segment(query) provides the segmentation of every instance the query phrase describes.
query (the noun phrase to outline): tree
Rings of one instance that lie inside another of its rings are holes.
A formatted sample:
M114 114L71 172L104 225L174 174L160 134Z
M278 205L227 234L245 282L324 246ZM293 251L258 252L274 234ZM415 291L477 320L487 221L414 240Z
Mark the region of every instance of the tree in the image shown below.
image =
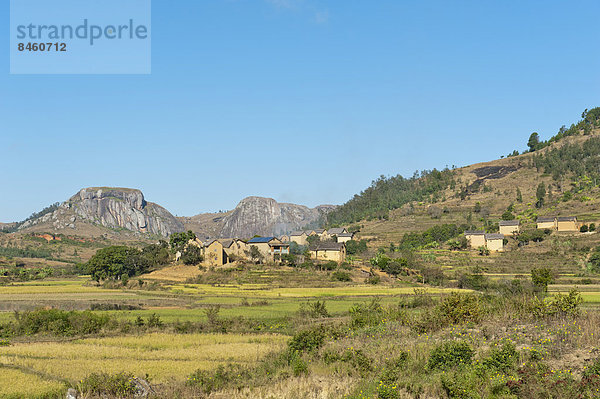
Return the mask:
M186 265L196 265L200 263L204 260L201 249L195 245L188 245L186 249L184 250L182 255L180 259Z
M543 292L547 292L549 283L550 284L553 282L554 278L553 274L551 270L547 268L535 268L531 270L531 276L532 282L536 288Z
M169 251L169 245L166 241L162 240L157 244L150 244L145 246L142 250L142 256L146 258L150 264L154 267L161 266L165 265L169 263L171 259L171 255Z
M546 193L546 188L544 183L540 182L537 188L536 192L536 196L537 200L536 205L537 208L541 208L544 204L544 200Z
M319 242L320 242L320 237L317 235L307 236L306 241L308 242L309 246L313 246Z
M481 212L481 204L480 202L476 202L476 203L473 210L476 214L477 213Z
M529 148L530 152L536 151L539 147L540 143L539 136L537 132L533 132L530 136L527 144Z
M124 275L130 277L141 274L148 270L150 263L142 254L138 249L125 246L112 246L98 250L94 256L87 262L87 267L93 278L96 281L111 279L121 279Z
M507 210L507 211L504 212L501 217L504 221L514 220L515 219L515 215L511 212Z
M521 190L517 186L516 193L516 198L517 202L522 203L523 201Z
M181 232L173 233L170 237L170 246L173 253L180 252L184 250L187 243L191 240L195 240L196 236L190 229L186 232Z
M256 263L261 261L263 258L263 256L257 246L253 245L252 244L247 252L247 253L251 260Z

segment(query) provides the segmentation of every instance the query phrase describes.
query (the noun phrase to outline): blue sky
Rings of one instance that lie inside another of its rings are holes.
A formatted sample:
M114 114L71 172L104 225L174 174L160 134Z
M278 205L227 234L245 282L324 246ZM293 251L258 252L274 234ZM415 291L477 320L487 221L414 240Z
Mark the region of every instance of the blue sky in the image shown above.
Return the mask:
M17 221L53 202L65 200L81 188L91 186L118 186L142 188L147 200L159 203L178 216L233 208L244 196L257 195L313 206L324 203L342 204L380 175L411 175L415 170L459 166L493 159L524 147L529 134L535 130L548 139L562 125L576 121L584 109L600 105L600 54L596 51L600 37L597 27L598 1L462 1L176 0L154 0L152 4L152 75L57 76L9 75L9 31L0 29L0 128L1 172L0 221ZM8 23L8 2L1 3L0 16Z

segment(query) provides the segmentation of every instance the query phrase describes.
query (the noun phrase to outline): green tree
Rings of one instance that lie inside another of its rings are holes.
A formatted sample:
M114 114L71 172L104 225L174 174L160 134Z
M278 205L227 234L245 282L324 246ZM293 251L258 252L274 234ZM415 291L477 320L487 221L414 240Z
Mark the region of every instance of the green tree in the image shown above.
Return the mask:
M257 246L253 245L251 245L248 252L248 255L252 261L256 263L261 261L263 258L263 256Z
M503 221L513 220L515 219L515 215L511 212L507 210L507 211L504 212L501 217Z
M554 281L554 277L552 271L548 268L535 268L531 270L531 276L532 282L536 288L546 293L548 289L548 285Z
M543 207L546 193L546 188L544 183L540 182L536 190L536 199L537 197L536 207L539 208Z
M181 261L186 265L196 265L201 263L204 259L201 249L195 245L188 245L184 251L181 257Z
M182 252L187 244L191 240L195 240L196 236L190 229L186 232L181 232L173 233L170 237L170 246L173 253Z
M125 246L112 246L98 250L94 256L87 262L87 267L93 278L96 281L111 279L120 279L124 275L131 277L137 275L141 274L148 270L150 263L142 254L138 249Z
M539 148L540 144L539 136L537 132L533 132L530 136L527 144L529 148L530 152L536 151Z
M523 201L521 190L517 186L516 193L516 198L517 202L522 203Z

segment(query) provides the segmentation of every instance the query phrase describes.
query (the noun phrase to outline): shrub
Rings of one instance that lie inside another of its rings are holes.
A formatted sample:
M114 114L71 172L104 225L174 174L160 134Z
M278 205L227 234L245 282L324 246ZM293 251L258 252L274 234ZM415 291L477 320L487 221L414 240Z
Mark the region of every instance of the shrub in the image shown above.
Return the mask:
M381 281L381 280L380 276L376 275L371 275L371 276L365 279L365 283L375 285L379 284Z
M501 347L495 347L491 349L487 357L482 361L483 365L496 371L507 372L513 369L519 359L519 354L516 349L515 345L511 342L505 341Z
M408 353L401 350L397 357L386 361L384 365L382 373L379 379L385 384L392 384L397 381L399 377L405 366L408 359Z
M471 364L474 352L468 343L463 341L448 341L450 342L445 342L435 347L431 352L427 364L427 368L431 370L438 369L443 370L469 364Z
M225 366L219 365L214 371L210 370L198 370L188 377L187 384L200 387L204 393L208 394L212 392L226 388L230 388L234 385L242 384L250 378L250 374L248 370L239 365L233 364L229 364Z
M482 320L484 313L483 307L478 297L475 294L454 292L442 299L436 308L436 311L443 320L450 324L456 324L464 322L474 322L476 323Z
M537 289L546 293L548 289L548 284L551 284L553 282L554 278L553 274L551 270L547 268L535 268L531 270L531 276L532 282Z
M595 231L596 230L596 226L595 223L590 223L588 231L589 230L591 232Z
M180 259L186 265L196 265L201 263L204 259L202 254L202 250L198 246L194 245L188 245L184 251Z
M327 261L329 262L319 264L319 268L320 270L331 271L337 269L338 265L337 262L333 261Z
M307 316L314 318L322 318L331 317L326 308L326 305L324 301L318 301L318 300L314 302L302 303L300 306L299 314Z
M296 333L288 343L288 350L291 352L310 352L320 348L324 343L326 335L323 325L315 328L304 330Z
M378 299L379 298L374 298L367 304L356 304L351 307L349 311L351 317L351 321L350 323L352 328L361 328L367 326L375 325L379 324L383 316L384 311Z
M81 381L79 385L79 390L85 395L92 395L116 397L125 397L132 396L137 393L135 382L134 384L133 374L123 372L118 374L96 373L90 375Z
M25 335L32 335L40 333L49 333L54 335L65 336L81 335L97 333L108 323L109 317L105 315L98 315L88 311L81 312L71 311L70 312L53 309L48 310L40 309L41 310L22 312L15 312L16 325L14 325L15 333Z
M476 381L474 376L470 373L463 373L455 372L451 374L443 374L440 378L442 387L450 399L473 399L480 398L480 396L476 394Z
M332 273L332 279L336 280L337 281L347 282L352 280L350 274L347 272L339 270L338 270Z
M484 246L479 246L478 249L479 255L483 256L487 256L490 255L490 252L488 248Z

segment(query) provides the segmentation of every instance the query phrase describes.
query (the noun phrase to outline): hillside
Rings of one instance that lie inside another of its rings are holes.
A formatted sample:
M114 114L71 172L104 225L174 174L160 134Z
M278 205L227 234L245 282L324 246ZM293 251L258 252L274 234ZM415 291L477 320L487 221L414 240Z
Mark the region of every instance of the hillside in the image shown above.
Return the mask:
M377 179L371 186L331 213L329 220L329 225L361 225L361 237L372 239L379 245L399 241L408 231L422 231L432 226L447 223L463 224L477 228L484 228L490 223L498 221L506 210L512 206L514 216L527 226L532 227L537 216L577 216L582 222L594 222L600 219L600 131L598 119L594 119L591 129L565 135L540 143L538 150L454 169L441 171L427 171L410 179L405 179L400 176ZM536 192L541 182L544 186L545 196L543 206L538 208Z

